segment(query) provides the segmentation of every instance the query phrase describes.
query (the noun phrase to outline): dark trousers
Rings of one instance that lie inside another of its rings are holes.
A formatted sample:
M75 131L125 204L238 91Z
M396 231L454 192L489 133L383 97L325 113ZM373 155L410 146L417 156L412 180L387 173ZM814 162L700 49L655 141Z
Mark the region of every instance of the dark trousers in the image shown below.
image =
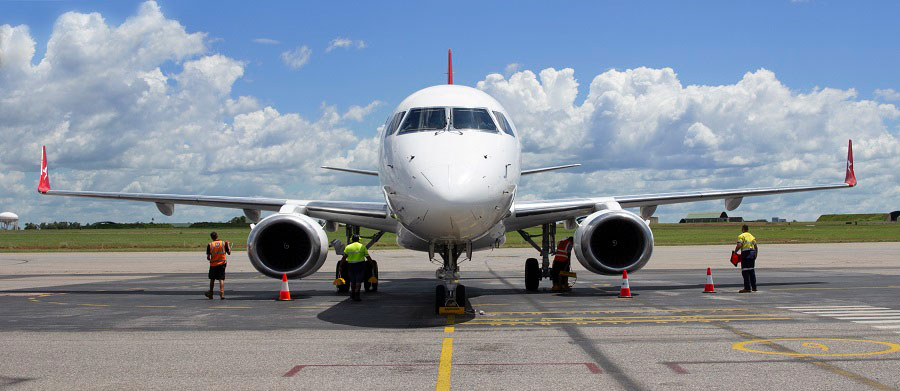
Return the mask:
M554 261L551 268L550 272L551 276L551 280L554 284L563 285L568 285L568 277L562 276L559 275L560 271L569 271L569 262L564 262Z
M741 256L742 254L741 268L742 266L742 274L744 285L744 290L756 290L757 286L755 270L755 254L750 255L750 251L742 251Z

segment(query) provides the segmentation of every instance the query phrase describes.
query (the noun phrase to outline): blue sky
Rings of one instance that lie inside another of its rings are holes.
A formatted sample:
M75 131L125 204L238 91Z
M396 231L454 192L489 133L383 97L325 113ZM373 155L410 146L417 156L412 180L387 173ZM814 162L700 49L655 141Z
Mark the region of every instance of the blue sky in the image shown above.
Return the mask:
M671 69L688 96L688 86L737 86L748 73L763 69L773 76L765 81L784 88L795 105L811 93L819 103L811 109L825 117L792 116L775 120L767 126L790 141L797 138L788 127L812 127L863 114L842 112L863 102L889 106L858 126L871 126L861 141L891 146L869 157L886 165L896 152L898 118L894 112L899 88L900 51L898 47L900 2L768 1L738 2L514 2L269 2L265 3L157 1L164 19L180 24L186 34L204 33L203 47L138 66L135 73L158 67L172 89L186 62L219 54L241 66L240 75L229 82L226 97L204 109L224 108L226 98L253 97L257 111L269 106L284 116L295 112L303 121L316 122L323 116L323 106L335 106L339 112L378 101L357 121L346 120L333 128L351 132L345 151L372 137L393 107L414 90L446 81L446 49L454 49L455 83L475 86L493 72L503 76L503 82L488 82L482 89L502 95L500 84L523 92L529 83L512 84L513 73L529 71L539 85L547 86L541 70L575 70L568 79L577 93L573 101L552 103L557 115L571 119L594 104L589 92L596 77L619 77L607 71ZM608 177L609 161L585 168L577 176L536 181L526 194L534 198L688 190L711 187L794 183L821 162L840 162L838 146L854 134L834 131L834 142L806 147L808 157L793 161L787 152L768 158L782 161L786 173L767 183L748 179L763 163L711 163L698 159L697 168L710 175L727 175L736 181L686 182L677 167L665 178L646 170L641 173L661 181L659 189L616 185L579 187L589 175ZM26 26L36 49L30 64L37 66L45 55L58 18L66 12L99 13L112 29L138 14L141 2L0 1L0 25ZM690 145L696 148L696 135L716 134L701 157L728 152L729 127L719 118L682 118L659 126L655 134L691 127ZM361 192L336 193L326 188L340 185L344 179L302 171L291 175L305 185L285 185L279 190L297 198L319 196L340 197ZM526 132L526 167L561 159L592 159L595 155L582 150L560 157L537 145L536 135L562 136L565 127L550 133ZM33 210L34 221L54 220L77 215L100 219L105 209L95 203L67 204L65 208ZM237 191L243 195L276 195L258 187L236 188L223 185L197 189L187 184L158 185L153 191L220 193ZM635 121L603 122L594 113L582 119L592 140L629 128ZM135 185L126 181L102 182L82 171L82 180L70 184L96 190L120 190ZM784 206L808 204L806 196L789 196L750 212L768 217ZM139 170L134 164L114 155L86 160L110 169ZM309 60L300 67L289 67L281 54L305 46L310 50ZM83 170L74 151L59 151L60 170ZM31 174L9 156L6 171L23 173L14 180L30 190ZM523 105L518 127L527 129L554 127L526 119L538 106ZM717 210L719 205L705 204L659 211L671 221L687 210ZM629 156L630 149L612 141L596 153ZM652 150L657 162L682 159L671 150ZM869 197L896 194L896 187L878 187L865 194ZM647 78L664 84L667 76L647 71L628 80ZM147 151L125 142L117 152L133 154ZM829 99L820 93L827 88L845 92L847 96ZM236 117L225 115L207 120L231 126ZM326 50L335 39L351 40L349 46ZM356 165L373 163L347 154L343 159ZM900 207L883 202L865 206L892 210ZM833 199L833 209L846 209L847 199ZM102 133L103 129L72 129L70 133ZM515 106L516 93L511 93L500 101ZM214 170L207 159L197 176ZM16 191L7 191L8 203L15 207ZM564 187L540 190L545 181ZM64 123L67 113L78 112L74 106L59 116ZM811 209L796 214L807 218L815 212ZM635 171L652 164L636 162ZM813 154L817 147L834 153ZM137 127L119 132L147 132ZM152 207L138 216L153 216ZM882 170L883 179L897 178ZM618 158L615 167L629 166ZM166 176L150 171L151 179ZM754 112L767 111L761 103ZM185 218L205 215L199 211ZM22 143L3 146L27 147Z

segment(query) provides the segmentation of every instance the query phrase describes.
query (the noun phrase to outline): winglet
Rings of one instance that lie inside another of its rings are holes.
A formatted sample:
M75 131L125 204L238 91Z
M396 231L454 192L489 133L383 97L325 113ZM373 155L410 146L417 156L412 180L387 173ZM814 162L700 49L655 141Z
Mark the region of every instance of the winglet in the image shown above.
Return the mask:
M42 147L41 168L41 172L39 184L38 191L43 194L47 193L50 189L49 177L48 172L47 164L46 147L44 146Z
M452 49L448 49L448 84L452 85L453 84L453 80L452 59Z
M848 140L848 153L846 167L845 183L852 187L857 184L857 180L855 175L854 168L852 148L852 140Z

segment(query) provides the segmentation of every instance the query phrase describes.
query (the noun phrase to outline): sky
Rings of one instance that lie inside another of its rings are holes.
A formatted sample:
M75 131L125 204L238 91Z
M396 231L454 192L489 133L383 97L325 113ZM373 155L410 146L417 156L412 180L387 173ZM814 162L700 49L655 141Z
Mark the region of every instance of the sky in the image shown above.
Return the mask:
M517 195L526 200L842 182L847 140L853 138L858 188L847 190L749 198L732 215L753 219L777 217L809 221L824 213L887 212L900 209L900 73L898 2L837 2L812 0L732 2L541 2L265 2L158 2L0 1L0 210L16 212L23 222L76 221L219 221L241 212L179 205L173 217L161 216L152 204L43 197L36 193L41 145L47 145L53 189L220 195L333 200L380 200L376 180L318 169L323 164L375 169L378 128L401 100L416 90L446 82L446 51L454 49L454 83L477 87L498 99L509 112L521 136L525 168L582 162L579 169L534 175L522 181ZM722 211L721 200L659 207L656 216L673 223L690 211Z

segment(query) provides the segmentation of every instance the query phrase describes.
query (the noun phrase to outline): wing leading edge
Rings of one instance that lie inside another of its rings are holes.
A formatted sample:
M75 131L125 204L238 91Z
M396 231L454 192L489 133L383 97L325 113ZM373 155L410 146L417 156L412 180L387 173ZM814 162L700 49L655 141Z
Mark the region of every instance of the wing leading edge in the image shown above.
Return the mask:
M659 205L722 199L726 200L726 209L732 210L738 207L744 197L769 195L846 188L854 187L857 183L853 164L852 139L848 144L848 152L845 179L843 183L839 183L799 186L737 189L703 191L634 195L573 199L515 202L511 216L504 221L508 232L540 224L586 215L603 208L604 204L617 203L621 208L641 207L644 218L649 218Z
M357 225L389 232L396 232L397 222L391 218L386 203L370 202L300 200L266 198L193 195L80 191L51 190L47 165L46 147L42 148L41 174L38 191L44 195L122 200L130 201L151 202L155 203L160 212L171 217L175 204L241 209L250 220L258 221L260 211L277 211L302 213L311 217L340 223Z

